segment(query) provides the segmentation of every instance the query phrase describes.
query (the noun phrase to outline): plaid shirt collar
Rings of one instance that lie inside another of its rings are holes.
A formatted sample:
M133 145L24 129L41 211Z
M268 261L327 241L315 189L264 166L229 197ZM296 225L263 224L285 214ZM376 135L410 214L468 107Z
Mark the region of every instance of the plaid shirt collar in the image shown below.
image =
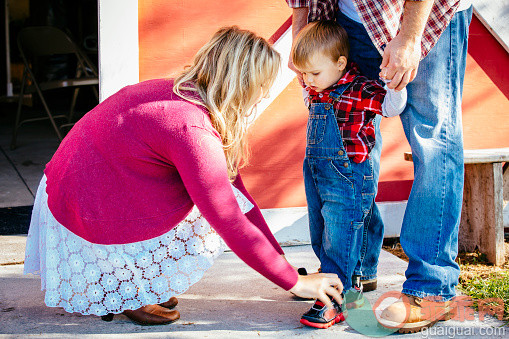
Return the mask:
M360 74L356 66L353 62L348 64L347 72L341 78L338 82L329 88L319 93L310 90L309 103L322 104L328 103L332 105L334 113L345 149L349 157L356 163L360 163L366 160L375 143L375 130L372 122L376 114L382 114L382 105L386 92L381 85L375 80L369 80ZM342 94L333 90L341 86L348 86Z
M404 1L398 0L379 0L375 1L361 0L352 0L367 31L373 43L382 56L384 49L388 42L394 38L399 29L403 11ZM452 18L461 0L435 0L421 40L421 58L424 58L437 42L440 36L447 26ZM289 6L293 8L298 7L309 7L308 22L320 20L335 20L336 14L338 10L338 0L286 0Z
M358 67L354 62L350 62L347 66L346 70L347 70L345 74L339 79L337 83L326 89L321 92L317 92L310 88L311 87L306 87L310 97L310 102L317 102L322 103L329 102L329 97L330 93L334 91L339 85L350 83L354 81L356 77L360 74Z

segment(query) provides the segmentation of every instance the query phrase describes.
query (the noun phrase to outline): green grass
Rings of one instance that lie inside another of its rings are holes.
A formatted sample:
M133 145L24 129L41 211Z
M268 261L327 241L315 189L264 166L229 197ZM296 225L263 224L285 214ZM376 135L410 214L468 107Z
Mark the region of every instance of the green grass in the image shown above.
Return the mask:
M471 274L469 278L460 278L460 282L459 289L465 294L471 297L474 301L474 305L478 310L477 300L485 300L489 298L498 298L504 301L504 319L507 323L506 326L509 322L509 272L505 270L503 271L495 272L487 274L485 273ZM466 269L471 265L464 265L461 270Z

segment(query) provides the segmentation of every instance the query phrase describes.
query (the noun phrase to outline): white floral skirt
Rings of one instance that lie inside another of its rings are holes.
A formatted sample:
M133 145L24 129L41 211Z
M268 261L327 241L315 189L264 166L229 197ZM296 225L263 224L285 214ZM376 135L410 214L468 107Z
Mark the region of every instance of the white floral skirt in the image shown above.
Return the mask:
M172 297L183 293L192 285L200 280L207 269L211 267L215 258L225 250L225 245L219 236L211 227L195 206L187 217L170 231L156 238L133 243L117 245L104 245L91 243L69 231L54 218L48 207L48 197L46 191L46 178L44 175L39 186L34 205L26 246L24 273L40 274L41 278L41 289L45 291L45 305L52 307L62 307L68 312L78 312L82 314L106 315L108 313L120 313L127 309L133 310L146 305L166 302ZM254 207L242 193L232 186L239 205L244 214Z

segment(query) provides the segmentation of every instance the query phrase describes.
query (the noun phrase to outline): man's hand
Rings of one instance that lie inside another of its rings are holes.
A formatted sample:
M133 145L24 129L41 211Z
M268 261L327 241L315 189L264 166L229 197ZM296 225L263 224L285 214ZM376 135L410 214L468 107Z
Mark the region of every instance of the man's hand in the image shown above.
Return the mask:
M421 55L421 50L420 39L415 39L399 34L387 44L383 54L383 58L381 66L380 78L387 81L387 88L394 89L400 91L410 82L414 79L417 73L419 63Z
M400 30L398 34L387 44L383 54L383 60L381 66L380 77L387 82L388 89L402 90L410 82L414 79L417 73L419 63L421 55L421 41L424 29L434 2L433 0L427 0L419 1L405 0L404 12Z

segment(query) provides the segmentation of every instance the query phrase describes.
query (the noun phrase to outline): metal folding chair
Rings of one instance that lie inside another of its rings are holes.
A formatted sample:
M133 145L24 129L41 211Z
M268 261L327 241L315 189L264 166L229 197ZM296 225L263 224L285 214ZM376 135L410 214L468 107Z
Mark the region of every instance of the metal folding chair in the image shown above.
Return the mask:
M72 120L77 97L80 89L82 86L92 87L96 98L98 101L98 94L97 87L99 83L98 74L95 66L69 36L61 30L55 27L47 26L41 26L37 27L28 27L21 30L17 38L17 43L24 65L23 75L19 97L17 112L11 144L11 148L15 150L18 130L23 123L49 119L60 141L63 139L61 129L73 125ZM49 81L38 79L33 66L42 58L56 55L73 55L76 59L76 70L75 77L61 80L49 80ZM71 103L70 109L68 115L53 115L50 110L44 97L43 92L67 87L75 88ZM38 118L21 119L21 112L25 94L37 93L47 116ZM56 118L65 118L67 123L58 126L55 121Z

